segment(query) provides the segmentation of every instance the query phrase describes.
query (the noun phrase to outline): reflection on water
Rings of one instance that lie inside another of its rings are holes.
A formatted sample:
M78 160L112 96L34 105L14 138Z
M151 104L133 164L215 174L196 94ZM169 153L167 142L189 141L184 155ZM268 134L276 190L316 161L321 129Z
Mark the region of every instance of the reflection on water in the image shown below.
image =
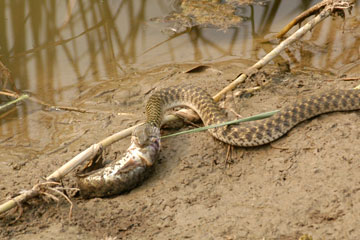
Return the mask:
M170 4L174 2L165 0L152 1L142 0L102 1L75 0L63 1L31 0L0 0L0 60L11 70L17 88L34 94L39 98L52 104L70 105L82 92L99 81L116 78L137 70L170 63L218 61L231 58L259 59L272 49L273 45L261 43L265 36L278 31L294 17L317 2L309 0L288 1L274 0L265 5L246 6L240 7L237 11L245 20L236 28L230 28L226 32L210 28L195 28L175 36L169 36L164 32L172 25L156 23L150 19L168 14L174 9ZM350 24L341 31L343 21L338 18L334 20L328 19L314 31L306 36L302 44L291 48L288 52L282 54L282 58L290 62L294 69L300 61L303 67L324 69L335 74L352 72L359 64L359 30L356 26L360 20L355 20L355 27ZM19 133L31 134L32 124L27 118L28 114L40 108L36 104L24 103L9 115L0 119L0 141ZM353 9L352 17L358 15L360 8Z

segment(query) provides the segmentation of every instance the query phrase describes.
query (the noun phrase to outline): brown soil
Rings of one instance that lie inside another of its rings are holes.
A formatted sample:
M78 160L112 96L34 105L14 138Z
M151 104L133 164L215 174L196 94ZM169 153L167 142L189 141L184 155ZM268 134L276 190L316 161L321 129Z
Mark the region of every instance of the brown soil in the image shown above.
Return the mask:
M359 239L360 235L360 156L360 116L358 111L327 114L302 123L281 139L269 145L253 148L232 148L214 139L206 132L178 136L163 141L161 156L152 175L140 186L128 193L111 198L86 200L72 196L74 207L72 219L68 218L69 204L58 194L59 203L36 198L23 205L23 214L16 222L12 221L18 216L18 212L11 212L0 219L0 238L7 239L186 239L297 239L304 234L310 234L315 239ZM189 82L203 87L214 94L228 84L250 62L230 61L210 64L210 68L198 73L183 73L193 67L189 65L171 65L131 74L121 79L100 83L95 86L87 86L73 105L86 109L97 110L96 114L69 112L51 112L40 110L28 116L28 120L35 123L31 126L39 130L36 136L15 136L0 144L8 150L2 155L10 160L0 168L1 182L0 199L4 199L24 189L29 189L86 147L143 119L144 102L154 88ZM228 94L224 105L245 116L275 109L295 100L299 96L317 93L333 88L353 88L357 82L331 80L327 73L302 72L294 70L285 74L269 67L250 81L246 82L235 91L267 83L261 90L250 94L242 94L238 97ZM114 144L107 150L109 159L120 154L129 146L129 137ZM63 182L66 187L76 187L74 174L70 174ZM164 134L176 131L167 129ZM229 148L231 157L226 158Z

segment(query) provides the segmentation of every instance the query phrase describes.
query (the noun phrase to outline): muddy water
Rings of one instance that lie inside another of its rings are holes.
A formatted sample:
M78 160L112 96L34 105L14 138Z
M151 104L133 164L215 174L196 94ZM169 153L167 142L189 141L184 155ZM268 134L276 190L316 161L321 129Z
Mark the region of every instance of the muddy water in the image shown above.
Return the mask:
M174 1L11 1L0 2L1 19L0 31L4 33L0 38L0 47L1 60L11 69L16 87L22 91L30 92L40 99L51 104L62 105L71 105L85 91L99 82L118 78L143 69L147 69L164 64L181 63L200 63L241 58L255 60L263 56L274 46L262 43L264 38L280 30L288 21L317 1L270 1L269 4L239 7L235 12L244 19L237 27L233 27L225 31L212 28L201 28L197 27L174 36L169 33L169 29L173 29L173 24L168 22L159 23L151 19L163 16L179 8ZM338 18L334 20L328 19L311 34L306 35L301 46L295 46L281 56L280 62L287 62L294 68L325 69L336 76L357 71L359 50L359 37L351 33L356 30L359 20L355 18L345 23L344 32L336 31L344 22ZM24 132L33 135L40 130L28 119L28 115L38 110L39 106L27 102L19 106L11 113L1 119L1 140ZM356 7L353 17L360 11Z

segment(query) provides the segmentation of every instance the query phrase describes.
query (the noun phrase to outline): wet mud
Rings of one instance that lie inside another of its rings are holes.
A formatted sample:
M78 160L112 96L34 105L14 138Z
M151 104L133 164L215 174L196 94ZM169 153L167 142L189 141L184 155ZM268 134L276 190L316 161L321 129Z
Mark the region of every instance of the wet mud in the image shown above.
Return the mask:
M58 194L59 203L39 197L31 200L22 206L23 212L20 218L14 222L19 212L11 212L0 219L0 238L5 239L221 239L297 239L304 234L309 234L315 239L357 239L360 235L360 187L360 147L360 111L325 114L300 124L281 139L265 146L250 148L230 147L213 138L206 132L183 135L166 139L162 143L161 155L151 175L142 185L127 193L109 198L82 199L78 196L71 196L74 207L70 220L68 216L70 204ZM203 87L211 94L217 93L251 63L238 60L210 63L201 72L185 73L195 65L172 64L132 73L120 79L104 81L88 88L72 103L75 107L91 110L95 113L85 113L65 111L49 112L41 109L30 114L28 118L39 123L33 126L41 132L50 123L56 126L45 139L27 142L20 135L7 139L8 152L3 155L9 159L0 167L1 181L0 199L5 199L22 190L30 188L88 146L108 136L143 120L145 101L154 89L177 84L188 83ZM282 71L276 66L269 66L228 95L221 104L228 110L230 116L235 117L233 112L246 116L280 108L300 96L319 93L334 88L353 88L358 82L335 80L331 73L299 70ZM106 160L113 160L120 156L129 146L130 139L126 138L106 148ZM71 173L63 181L64 187L76 187L75 175ZM263 86L260 90L244 94L243 89ZM169 134L177 129L163 130L163 134ZM186 125L181 129L188 129L193 127Z

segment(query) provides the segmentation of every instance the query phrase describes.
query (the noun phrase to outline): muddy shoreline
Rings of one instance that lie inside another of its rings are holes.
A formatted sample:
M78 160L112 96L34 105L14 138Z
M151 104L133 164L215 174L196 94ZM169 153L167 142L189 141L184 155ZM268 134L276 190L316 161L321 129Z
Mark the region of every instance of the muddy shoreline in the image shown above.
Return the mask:
M281 139L265 146L253 148L232 148L230 158L226 159L228 146L214 139L206 132L178 136L163 141L160 159L150 177L140 186L128 193L110 198L85 200L78 197L73 197L74 208L72 220L68 219L69 204L61 197L58 205L52 201L48 203L39 198L33 199L23 206L24 211L20 219L12 223L18 214L14 212L1 219L0 237L6 239L128 239L296 239L303 234L310 234L316 239L356 239L360 234L359 226L360 219L356 209L360 208L359 177L360 157L360 133L357 128L360 122L359 111L345 113L330 113L302 123ZM41 110L33 113L29 118L50 120L57 123L57 133L49 136L51 143L46 145L47 154L36 155L36 147L43 147L42 142L32 143L33 154L28 152L29 146L17 146L18 157L25 160L4 166L1 172L6 180L1 183L0 199L5 199L13 193L28 189L80 151L107 136L142 120L144 101L152 89L176 84L189 83L204 87L211 95L220 90L239 73L239 69L246 69L246 64L240 61L211 63L208 69L199 73L188 74L183 73L194 65L168 65L128 75L122 79L100 83L79 97L74 106L99 111L95 114L67 112L58 112L54 114ZM295 100L297 96L322 92L332 88L351 88L357 85L355 81L329 81L331 74L308 72L282 72L270 66L256 77L240 86L235 92L269 82L261 90L250 94L228 94L224 106L244 116L250 115L279 108L288 102ZM107 149L107 160L116 159L129 146L129 139L124 139ZM63 182L65 186L76 187L74 175L70 174ZM9 139L10 156L14 139ZM177 130L164 130L164 134ZM137 82L131 88L125 86Z

